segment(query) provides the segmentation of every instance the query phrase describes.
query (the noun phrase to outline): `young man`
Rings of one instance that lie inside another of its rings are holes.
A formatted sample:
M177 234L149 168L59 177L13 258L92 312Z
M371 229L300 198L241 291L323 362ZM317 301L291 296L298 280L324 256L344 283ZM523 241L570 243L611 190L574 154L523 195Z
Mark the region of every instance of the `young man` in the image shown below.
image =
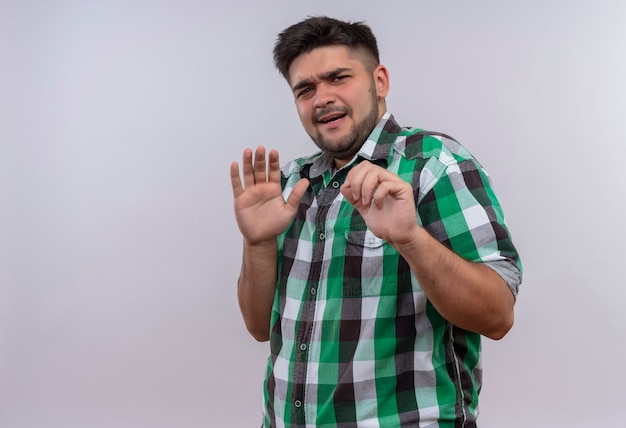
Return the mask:
M270 340L271 353L266 376L264 427L399 427L476 427L478 395L481 386L480 335L499 340L513 325L513 306L521 279L521 264L488 177L476 160L459 143L444 135L399 126L386 108L385 98L389 90L389 72L380 62L375 38L368 26L315 16L288 28L279 35L274 51L275 64L291 88L301 122L321 152L293 161L280 170L278 153L260 147L243 151L242 180L237 162L230 165L235 215L244 240L243 259L238 285L238 299L247 328L258 341Z

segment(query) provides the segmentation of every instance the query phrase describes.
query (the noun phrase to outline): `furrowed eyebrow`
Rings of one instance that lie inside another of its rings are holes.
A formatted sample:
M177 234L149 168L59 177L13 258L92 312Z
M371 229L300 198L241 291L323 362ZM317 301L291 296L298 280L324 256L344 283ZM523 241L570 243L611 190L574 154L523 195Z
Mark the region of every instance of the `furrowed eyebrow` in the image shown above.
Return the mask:
M308 86L312 83L312 80L308 79L307 79L299 82L291 88L294 93Z
M342 67L327 72L319 75L320 80L331 80L335 77L346 71L351 70L346 67ZM308 79L297 82L292 88L292 91L295 92L308 86L312 84L314 80Z

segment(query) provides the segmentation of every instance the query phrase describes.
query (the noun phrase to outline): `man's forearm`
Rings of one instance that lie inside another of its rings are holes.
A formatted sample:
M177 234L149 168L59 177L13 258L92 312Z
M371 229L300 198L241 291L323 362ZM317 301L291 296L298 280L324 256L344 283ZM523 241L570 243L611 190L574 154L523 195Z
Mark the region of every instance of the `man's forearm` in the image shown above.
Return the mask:
M414 238L397 248L409 264L418 281L429 299L442 316L453 324L470 331L482 334L493 339L501 339L513 325L514 311L513 313L514 298L509 288L501 277L494 271L483 264L470 262L460 257L435 239L423 229L419 229L415 234Z
M254 338L259 341L265 341L269 339L271 311L274 297L277 278L277 242L273 240L262 243L251 245L244 243L242 266L240 276L238 280L238 301L247 329Z

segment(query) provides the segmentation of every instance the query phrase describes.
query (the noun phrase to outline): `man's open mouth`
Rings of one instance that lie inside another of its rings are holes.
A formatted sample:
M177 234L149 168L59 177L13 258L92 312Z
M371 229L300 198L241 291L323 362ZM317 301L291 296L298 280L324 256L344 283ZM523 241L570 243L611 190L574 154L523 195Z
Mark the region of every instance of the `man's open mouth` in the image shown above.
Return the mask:
M337 112L335 113L329 114L322 116L317 119L317 122L325 124L338 120L346 116L346 114L341 112Z

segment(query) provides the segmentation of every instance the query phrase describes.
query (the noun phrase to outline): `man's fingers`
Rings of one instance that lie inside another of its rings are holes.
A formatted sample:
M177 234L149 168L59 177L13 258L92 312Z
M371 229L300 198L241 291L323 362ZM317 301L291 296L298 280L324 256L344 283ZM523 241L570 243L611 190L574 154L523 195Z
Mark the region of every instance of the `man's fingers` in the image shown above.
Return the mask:
M266 163L265 154L265 148L259 145L254 152L249 147L243 151L241 170L243 178L240 175L239 165L234 161L231 165L230 171L233 194L236 197L246 189L254 187L255 184L260 184L270 182L280 183L280 166L277 150L272 150L269 154L268 160ZM269 178L268 175L268 165L269 167Z
M402 187L404 183L398 176L369 162L365 161L352 169L349 173L341 189L342 195L356 207L361 209L365 209L373 204L378 208L382 208L385 198L391 195L395 197L396 193L402 193Z
M265 148L262 146L258 146L256 149L254 159L254 177L256 183L262 183L267 181L266 163L265 152Z
M381 183L381 177L376 169L371 169L365 176L361 185L361 196L363 205L368 205L370 204L375 193L379 187Z
M252 165L252 149L245 149L243 153L242 163L243 181L245 188L252 187L255 181L254 178L254 173Z
M242 192L243 194L243 189L240 176L239 167L237 162L232 162L230 168L230 173L233 195L236 199Z
M307 189L309 184L309 180L303 178L298 181L292 189L287 201L287 205L295 212L297 209Z
M369 205L375 192L379 185L384 179L381 175L384 170L381 168L370 163L371 162L364 161L353 169L348 175L346 188L349 187L351 194L351 200L354 202L361 200L362 205Z
M376 208L381 209L383 208L385 198L390 194L390 187L394 187L387 181L381 183L375 190L372 196L370 203L374 205Z
M376 190L373 196L372 202L377 208L382 209L386 198L392 198L396 201L402 203L407 203L414 204L414 199L412 187L407 183L400 179L398 180L391 180L383 181Z
M363 178L367 170L364 168L368 162L365 161L353 168L348 174L345 181L343 186L342 186L345 190L344 196L346 197L353 203L361 199L361 190Z
M273 182L280 183L281 175L279 157L279 153L275 150L271 150L268 156L269 170L268 177L268 181Z

